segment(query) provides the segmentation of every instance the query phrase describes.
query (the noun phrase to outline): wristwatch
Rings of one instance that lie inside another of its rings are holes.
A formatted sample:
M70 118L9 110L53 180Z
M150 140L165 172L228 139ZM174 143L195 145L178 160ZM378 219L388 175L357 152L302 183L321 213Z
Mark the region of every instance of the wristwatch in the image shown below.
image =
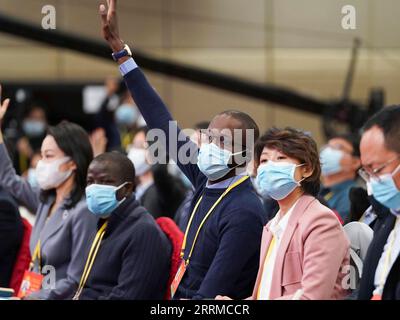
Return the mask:
M127 44L125 44L123 49L121 51L114 53L112 53L113 60L117 62L120 59L124 57L132 57L132 53L131 50Z

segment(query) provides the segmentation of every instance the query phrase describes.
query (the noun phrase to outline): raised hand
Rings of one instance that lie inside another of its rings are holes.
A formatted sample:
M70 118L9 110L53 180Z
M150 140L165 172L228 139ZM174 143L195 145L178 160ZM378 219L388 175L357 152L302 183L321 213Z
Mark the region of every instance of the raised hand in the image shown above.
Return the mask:
M119 32L116 7L117 9L117 0L107 0L107 7L105 4L101 4L99 8L99 13L101 18L102 26L102 33L103 37L109 44L111 48L115 53L123 49L124 45L122 40L120 39Z
M107 141L105 130L102 128L96 128L90 136L90 141L92 146L94 157L98 156L106 151Z
M2 100L2 88L0 84L0 129L2 124L2 123L8 108L9 107L10 99L5 99L3 103Z

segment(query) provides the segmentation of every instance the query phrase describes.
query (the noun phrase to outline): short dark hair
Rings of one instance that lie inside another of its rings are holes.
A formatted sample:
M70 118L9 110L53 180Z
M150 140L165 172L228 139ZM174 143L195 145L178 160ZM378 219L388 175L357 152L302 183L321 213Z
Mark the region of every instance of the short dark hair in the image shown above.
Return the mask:
M227 115L237 120L242 124L244 130L245 129L250 129L254 131L254 141L256 141L259 137L259 128L255 121L247 114L243 112L236 110L226 110L217 115Z
M329 140L337 138L342 139L346 141L351 144L353 150L352 155L356 157L360 157L360 135L357 133L346 133L348 134L343 134L335 135L331 136Z
M33 111L38 110L44 111L43 112L44 114L47 119L47 110L44 103L41 101L32 101L25 109L23 113L23 117L26 118L31 115Z
M320 182L321 170L318 149L315 141L310 135L302 131L289 127L282 129L273 127L260 137L255 146L255 156L254 161L257 168L260 163L260 159L263 149L266 147L277 150L292 158L296 159L301 163L303 163L313 171L312 175L304 180L301 184L303 191L307 194L314 196L318 195L320 188Z
M66 121L63 121L56 126L49 127L47 133L54 138L58 146L76 165L74 186L69 200L64 207L67 209L71 209L81 200L85 193L86 180L88 167L93 158L93 152L87 132L77 124ZM46 201L49 195L54 193L54 189L52 190L43 190L41 194L41 200Z
M135 184L135 169L133 164L131 160L124 154L117 151L107 152L100 155L94 158L92 162L97 162L105 164L112 166L112 170L119 175L117 178L123 182L130 182Z
M203 130L208 129L210 122L208 121L202 121L200 122L199 122L194 125L194 129L197 130Z
M385 144L387 148L400 154L400 105L393 105L384 108L379 111L370 118L364 125L361 130L361 134L375 126L379 127L383 132L385 140Z

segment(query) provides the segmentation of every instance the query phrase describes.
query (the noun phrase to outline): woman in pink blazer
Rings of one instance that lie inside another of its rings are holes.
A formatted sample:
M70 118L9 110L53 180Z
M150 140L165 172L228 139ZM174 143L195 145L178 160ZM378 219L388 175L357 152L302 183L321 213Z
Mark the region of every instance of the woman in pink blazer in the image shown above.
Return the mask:
M253 293L249 299L260 300L287 299L339 299L344 298L347 292L349 263L349 242L338 219L332 211L323 205L315 198L319 191L320 181L320 164L316 143L309 135L291 128L281 129L272 128L261 137L255 146L255 163L257 170L257 183L259 191L265 196L275 199L279 205L279 212L264 228L261 246L259 270ZM217 299L230 299L218 295Z

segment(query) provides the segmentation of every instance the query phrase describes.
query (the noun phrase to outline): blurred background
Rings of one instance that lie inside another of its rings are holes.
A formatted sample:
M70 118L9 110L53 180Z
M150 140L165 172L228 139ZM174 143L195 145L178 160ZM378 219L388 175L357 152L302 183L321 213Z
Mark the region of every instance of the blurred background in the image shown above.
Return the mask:
M166 102L182 127L192 127L200 121L207 120L220 111L232 108L246 111L254 117L262 130L272 126L292 126L310 131L320 145L326 140L323 123L331 124L330 119L338 119L344 124L357 116L357 112L399 102L400 62L400 0L216 0L119 0L121 37L135 49L157 59L169 59L176 62L235 77L258 84L287 89L335 107L329 112L316 108L311 113L307 106L294 106L269 101L268 97L254 98L173 77L157 72L145 71L154 87ZM14 101L38 101L45 107L50 124L65 118L89 126L88 114L96 112L90 101L96 90L84 93L87 86L102 85L107 77L120 75L114 61L100 58L18 37L0 31L0 81L4 84L5 94L11 95ZM87 38L101 40L98 7L100 1L92 0L0 0L0 14L39 27L43 17L42 6L50 4L56 7L56 30ZM356 30L342 29L342 6L351 4L356 8ZM356 49L355 39L359 39L360 47ZM355 64L351 69L352 51Z

